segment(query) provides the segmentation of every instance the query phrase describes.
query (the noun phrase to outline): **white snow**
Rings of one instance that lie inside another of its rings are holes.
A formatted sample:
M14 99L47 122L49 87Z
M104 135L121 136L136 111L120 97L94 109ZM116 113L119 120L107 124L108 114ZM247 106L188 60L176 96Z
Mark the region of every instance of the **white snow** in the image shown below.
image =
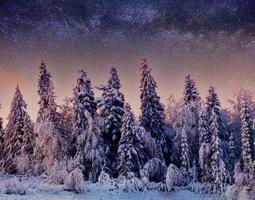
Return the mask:
M213 198L209 196L205 196L191 192L187 190L178 190L174 192L168 193L161 191L156 190L132 191L123 192L122 188L115 187L109 187L109 184L103 184L98 183L94 184L89 182L84 182L83 185L84 192L80 194L77 194L73 192L69 192L64 190L64 185L60 186L58 185L50 184L45 180L41 178L37 177L32 177L28 178L20 176L18 178L25 189L26 193L25 195L8 195L3 193L4 187L7 181L14 178L11 176L0 177L0 200L60 200L70 200L74 199L77 200L105 200L103 199L112 200L157 200L155 199L162 200L183 200L187 199L192 200L209 200Z

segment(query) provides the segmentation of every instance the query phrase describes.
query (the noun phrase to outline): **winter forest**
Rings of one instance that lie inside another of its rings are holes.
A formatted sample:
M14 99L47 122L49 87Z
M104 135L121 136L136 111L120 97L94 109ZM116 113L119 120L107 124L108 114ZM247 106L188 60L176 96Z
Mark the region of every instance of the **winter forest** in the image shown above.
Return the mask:
M125 96L121 91L121 81L116 67L110 68L108 83L97 87L93 85L86 71L80 70L73 91L73 96L66 98L64 105L56 105L53 79L44 62L39 65L38 85L39 107L36 122L32 122L26 110L27 105L18 85L14 94L8 119L4 128L1 118L0 131L0 147L1 191L2 195L22 195L26 196L29 192L24 183L28 180L41 180L60 187L60 191L80 195L88 193L86 186L97 185L102 188L105 184L108 191L120 190L126 193L157 191L165 195L167 199L172 199L166 195L183 190L202 195L206 199L250 200L255 199L255 147L254 143L255 135L255 102L252 94L249 90L240 89L231 103L231 107L227 109L222 108L220 100L217 95L217 88L209 87L207 97L203 100L199 95L198 86L189 74L185 78L183 93L183 97L180 101L171 96L167 105L162 104L157 93L157 83L153 76L153 70L144 58L140 65L140 116L135 116L130 105L125 100ZM101 94L100 98L95 97L94 90L99 90ZM0 195L4 200L8 197Z

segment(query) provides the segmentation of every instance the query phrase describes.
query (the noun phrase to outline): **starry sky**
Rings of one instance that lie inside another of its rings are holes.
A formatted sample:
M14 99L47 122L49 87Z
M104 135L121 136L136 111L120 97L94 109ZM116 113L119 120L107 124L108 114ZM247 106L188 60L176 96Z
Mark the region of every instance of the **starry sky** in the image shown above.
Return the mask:
M212 85L216 87L223 105L227 107L227 100L232 97L237 87L246 87L255 93L255 0L127 0L0 0L0 100L2 107L0 114L6 119L16 84L20 85L21 90L28 105L29 113L34 120L38 109L37 83L38 73L38 67L41 60L45 61L52 75L58 104L62 104L64 97L72 95L72 89L78 74L78 70L85 69L89 74L95 87L106 82L109 76L109 67L113 65L117 67L126 99L133 107L134 112L139 115L139 66L141 57L146 57L153 70L153 74L158 84L158 92L164 104L169 95L173 94L178 98L182 97L185 75L190 74L196 81L202 97L206 95L208 87ZM101 95L95 90L97 96Z

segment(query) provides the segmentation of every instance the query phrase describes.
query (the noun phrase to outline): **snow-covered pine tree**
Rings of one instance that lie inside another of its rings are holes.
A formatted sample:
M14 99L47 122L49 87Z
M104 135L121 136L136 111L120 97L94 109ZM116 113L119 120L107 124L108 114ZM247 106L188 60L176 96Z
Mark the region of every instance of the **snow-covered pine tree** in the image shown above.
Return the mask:
M201 146L203 142L204 143L210 143L209 129L209 127L205 112L201 111L200 114L199 119L199 123L197 124L199 124L198 128L199 134L199 146Z
M120 80L119 78L117 69L115 67L111 67L110 70L111 77L108 81L108 86L118 90L121 88Z
M87 178L92 182L96 182L105 164L106 159L105 154L105 149L106 149L103 138L102 133L102 124L101 119L96 113L94 117L90 116L88 116L89 125L89 129L86 130L86 140L84 150L84 161L83 165L85 166L85 178Z
M181 168L180 168L183 175L183 176L188 183L189 181L190 164L190 153L189 148L187 135L185 125L182 130L181 141L181 158L180 156L181 164Z
M160 98L157 94L156 90L157 86L156 82L151 74L151 69L148 65L146 59L142 59L142 62L140 66L141 76L140 87L141 95L140 93L141 106L141 110L140 125L144 127L146 131L148 131L151 135L157 142L158 148L160 155L157 157L160 157L166 161L166 165L170 163L170 156L171 158L170 150L166 142L165 122L164 119L164 108L160 102Z
M188 143L192 143L191 150L191 156L192 154L191 160L196 159L198 159L199 145L199 129L198 131L199 123L199 115L201 108L201 99L198 92L195 81L192 79L190 75L187 75L185 81L184 93L183 102L184 100L183 108L184 112L189 112L193 120L188 121L192 123L187 123L186 120L183 122L182 126L186 126L186 128L188 139Z
M224 163L222 158L223 155L220 143L220 136L219 138L220 133L220 129L217 118L218 116L215 110L213 109L211 114L211 128L212 132L211 151L211 160L212 180L212 192L216 194L219 194L225 191L222 191L223 188L222 185L224 185L224 181L226 180L221 178L223 172L225 173L226 170L223 164Z
M226 128L222 120L222 117L221 104L218 97L217 92L216 94L215 89L214 87L210 87L208 91L208 95L206 98L206 106L205 110L207 117L207 119L210 126L212 123L212 112L214 112L217 116L218 124L220 129L220 133L219 137L223 140L227 140L227 137L228 135L226 131ZM210 131L210 136L212 136L212 130L208 130Z
M194 79L192 79L190 75L187 75L185 79L185 83L184 96L184 104L186 104L197 101L200 101L201 98L200 98Z
M53 84L51 78L51 74L48 72L46 64L42 62L39 68L40 72L39 74L38 85L38 94L40 98L39 105L39 111L37 117L37 123L46 122L58 123L57 112L57 106L55 102L54 89Z
M122 135L119 143L118 154L118 165L117 170L119 171L119 175L128 178L130 178L134 176L139 177L139 172L141 169L140 159L145 159L145 157L143 149L144 148L141 144L135 132L135 119L134 115L131 110L130 104L126 104L125 107L125 112L123 116L123 122L121 130Z
M223 117L221 108L221 104L220 102L217 94L214 87L210 87L208 92L208 96L206 98L206 103L205 110L209 126L210 140L212 139L213 130L212 129L212 119L213 121L212 113L214 112L215 116L216 115L218 127L219 127L219 133L220 143L223 155L224 161L228 160L229 154L229 149L228 142L229 134L227 129L226 124L223 120Z
M110 171L114 172L117 166L117 162L116 158L117 158L118 145L121 135L122 118L124 113L124 103L125 101L124 96L120 90L121 87L116 68L112 67L110 70L110 78L108 82L105 86L102 86L98 89L102 91L102 96L97 99L97 105L99 110L99 114L102 118L104 122L103 129L103 134L104 140L108 147L106 152L107 158L107 162L106 166L108 167Z
M235 93L235 101L233 100L229 100L232 105L232 109L229 110L230 112L231 119L230 124L231 132L233 132L235 141L235 147L236 145L235 151L236 159L240 159L241 157L242 144L241 139L241 102L242 102L244 98L250 110L251 120L254 121L255 109L255 102L254 97L251 91L247 90L242 89L244 88L239 88ZM253 129L255 127L253 122Z
M82 70L81 69L80 74L80 75L76 82L76 85L73 91L73 128L71 136L70 145L70 153L71 157L75 156L78 152L78 154L83 154L84 147L86 138L86 130L89 128L88 115L91 115L91 117L94 117L96 113L96 105L94 97L94 93L92 89L91 82L86 72ZM83 155L78 155L81 156Z
M26 110L27 105L24 100L18 86L16 88L15 94L12 101L10 113L8 117L8 122L6 127L4 136L3 153L3 157L1 163L1 170L4 172L14 174L14 173L23 174L27 172L31 168L30 163L33 152L34 137L33 132L32 124L29 116ZM24 163L19 163L22 161Z
M252 150L253 143L252 136L251 119L250 112L249 108L245 99L243 98L241 101L241 130L242 146L242 150L241 157L243 169L245 173L249 174L252 166L253 156L253 148Z

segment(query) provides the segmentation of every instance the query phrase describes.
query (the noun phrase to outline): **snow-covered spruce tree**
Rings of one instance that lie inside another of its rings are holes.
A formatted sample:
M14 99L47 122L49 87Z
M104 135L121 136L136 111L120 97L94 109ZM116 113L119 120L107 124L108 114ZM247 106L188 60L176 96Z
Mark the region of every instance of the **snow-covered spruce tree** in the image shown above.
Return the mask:
M141 76L140 84L140 88L141 94L140 93L141 105L141 110L140 125L144 127L146 131L148 131L151 135L156 141L160 155L158 157L165 160L167 164L169 164L171 155L170 150L166 141L166 136L167 138L165 127L164 114L164 110L163 106L160 102L160 97L158 96L156 91L157 85L151 73L151 69L148 65L146 59L142 59L142 62L140 66Z
M227 127L225 122L223 119L223 112L221 109L221 105L217 94L215 91L214 87L210 87L208 92L208 96L206 98L206 103L205 110L207 118L209 125L210 141L212 138L213 131L212 128L212 119L213 121L212 113L214 112L215 116L216 115L218 127L219 127L219 131L220 145L222 150L223 156L225 163L228 159L229 161L229 150L228 141L229 135Z
M120 176L128 178L136 177L140 176L139 172L141 168L140 159L145 159L144 148L141 144L139 139L135 132L134 125L135 127L135 119L134 115L131 110L130 104L126 104L125 108L125 112L123 116L123 122L121 130L122 135L119 143L118 154L118 165L117 169L119 173Z
M190 149L190 160L193 160L195 157L198 161L199 143L198 120L197 113L193 111L198 108L200 104L199 102L190 102L192 103L184 104L175 121L173 125L173 128L175 133L173 145L173 150L172 155L173 161L177 166L181 165L180 161L181 151L181 140L182 128L186 126L186 130L188 138L188 143L192 145Z
M201 98L200 98L194 79L192 79L190 75L188 75L185 77L185 81L184 98L184 104L186 104L197 101L200 101Z
M107 84L98 88L98 89L102 91L102 96L97 99L97 103L99 114L103 120L103 137L106 144L108 146L106 151L107 161L106 166L114 175L118 175L115 172L117 165L117 157L118 145L121 135L122 118L124 113L124 103L125 101L124 96L120 90L121 87L116 68L112 67L110 70L110 74L111 76Z
M6 127L4 136L3 153L3 157L1 163L1 170L4 172L13 174L17 173L18 174L24 174L28 172L31 168L31 160L33 152L34 138L32 124L29 116L26 110L27 105L24 100L18 86L16 88L15 94L12 101L10 113L8 117L8 122Z
M84 148L86 136L86 130L89 128L88 115L95 116L96 112L96 104L94 98L94 93L92 89L91 82L86 72L82 70L81 69L80 74L80 75L76 82L76 85L73 91L73 128L71 136L70 145L70 150L69 152L71 157L74 157L77 153L81 155Z
M241 130L242 146L242 150L241 157L244 173L245 173L249 174L252 167L253 156L253 143L252 136L251 119L250 112L249 108L245 99L242 99L241 104Z
M211 145L211 160L212 180L212 192L215 194L222 194L224 191L224 185L226 180L222 178L223 174L221 174L226 172L226 171L224 162L222 157L223 155L220 143L220 136L219 138L220 132L220 128L218 123L217 114L215 110L214 109L212 110L211 121L212 138Z
M197 161L199 156L198 154L199 152L199 129L198 131L199 123L199 115L201 108L201 103L198 91L197 90L194 80L189 77L191 76L187 76L186 78L184 92L183 103L182 108L179 113L173 125L173 127L175 131L174 146L175 151L173 153L173 160L174 162L178 167L180 163L179 159L181 151L181 141L182 127L186 127L187 136L188 143L191 144L190 149L190 159L191 161L195 158Z
M180 168L183 175L183 176L187 182L186 183L190 182L189 181L190 163L190 155L189 147L188 143L186 130L185 125L182 130L181 141L181 158L180 156L181 164L181 168Z
M55 102L54 89L53 84L51 78L51 74L48 72L46 64L42 62L39 68L40 72L39 71L38 86L38 94L40 98L39 105L39 111L37 117L37 123L46 122L58 123L57 112L57 106Z
M84 150L84 162L82 163L85 167L85 178L87 178L92 182L96 182L105 164L106 159L105 154L105 149L106 149L102 135L102 124L101 119L96 113L94 117L90 115L88 115L89 128L86 131L86 140Z
M229 109L230 117L231 117L229 121L230 121L230 125L231 131L232 132L234 133L235 145L236 146L235 151L236 157L237 159L241 158L242 143L241 138L241 103L244 98L249 108L251 117L251 121L254 121L255 109L255 104L254 97L251 91L242 89L243 88L239 88L235 93L235 100L229 100L232 106L230 110ZM253 130L254 128L255 127L253 123Z
M201 146L203 142L204 143L210 143L209 129L209 127L205 112L201 111L200 113L199 120L199 124L198 128L199 134L199 146Z

